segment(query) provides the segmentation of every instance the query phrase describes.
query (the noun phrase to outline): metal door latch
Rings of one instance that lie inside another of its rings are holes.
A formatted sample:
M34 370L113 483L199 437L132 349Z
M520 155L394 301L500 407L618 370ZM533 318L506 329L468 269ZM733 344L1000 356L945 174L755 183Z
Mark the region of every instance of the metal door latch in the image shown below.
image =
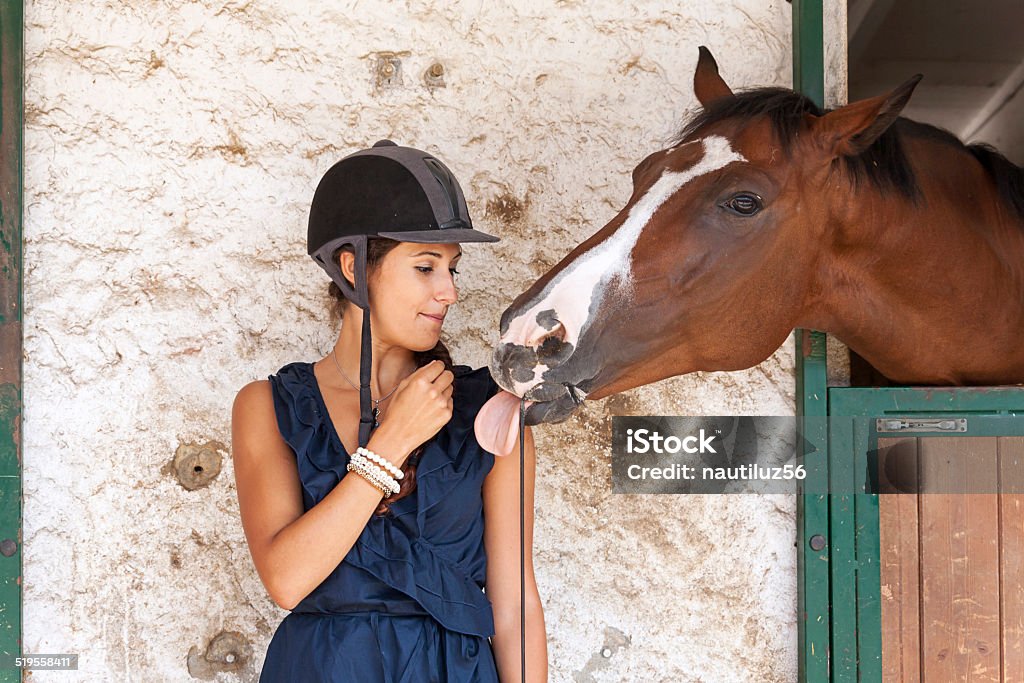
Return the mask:
M878 418L876 422L876 432L967 432L967 418L948 419L887 418Z

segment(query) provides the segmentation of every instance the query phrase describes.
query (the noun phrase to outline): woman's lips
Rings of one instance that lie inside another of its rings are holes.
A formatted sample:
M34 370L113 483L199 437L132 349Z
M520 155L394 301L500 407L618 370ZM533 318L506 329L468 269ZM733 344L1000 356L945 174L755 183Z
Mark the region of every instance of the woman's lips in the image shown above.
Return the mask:
M439 324L443 323L444 317L421 313L420 315L422 315L427 318L431 320L435 321Z

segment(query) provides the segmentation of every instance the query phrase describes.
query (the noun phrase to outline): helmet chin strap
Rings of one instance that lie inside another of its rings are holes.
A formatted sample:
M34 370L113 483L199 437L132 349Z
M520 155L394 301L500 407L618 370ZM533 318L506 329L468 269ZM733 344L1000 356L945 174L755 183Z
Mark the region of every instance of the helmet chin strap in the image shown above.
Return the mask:
M371 406L370 375L371 365L371 339L369 306L363 309L360 357L360 410L359 433L359 447L366 447L373 427L374 419Z
M370 322L370 312L367 277L367 240L364 238L355 242L355 290L362 312L362 324L360 348L360 371L359 375L360 415L358 435L359 447L366 447L374 424L374 418L371 405L372 399L370 388L370 380L372 361L371 351L372 345Z

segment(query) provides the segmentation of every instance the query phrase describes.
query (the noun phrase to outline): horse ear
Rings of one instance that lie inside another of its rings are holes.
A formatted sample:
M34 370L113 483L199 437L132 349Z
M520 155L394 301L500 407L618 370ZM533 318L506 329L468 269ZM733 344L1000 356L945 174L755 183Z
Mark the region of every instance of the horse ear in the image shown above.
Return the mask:
M814 117L813 132L826 151L836 156L850 156L860 154L881 136L898 117L922 77L921 73L917 74L887 94L853 103L819 117Z
M694 77L694 92L699 102L706 108L713 102L722 98L734 96L732 91L719 74L717 63L712 54L705 46L699 46L699 58Z

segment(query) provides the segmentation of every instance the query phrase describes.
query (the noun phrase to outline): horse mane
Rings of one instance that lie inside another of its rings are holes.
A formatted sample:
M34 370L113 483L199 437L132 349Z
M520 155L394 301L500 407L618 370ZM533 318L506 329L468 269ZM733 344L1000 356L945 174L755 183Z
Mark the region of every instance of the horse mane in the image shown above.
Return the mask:
M977 160L994 181L1001 199L1024 221L1024 171L992 147L982 142L966 145L950 132L932 125L898 117L896 121L864 151L857 155L842 157L842 161L855 186L867 181L882 192L892 192L911 201L917 201L922 195L903 143L906 137L923 138L951 146ZM760 117L767 117L786 154L790 153L793 142L803 127L805 114L820 116L832 110L819 108L811 99L790 89L777 87L763 87L738 92L732 97L721 98L705 107L687 122L675 137L674 143L685 141L706 126L731 119L748 122Z

